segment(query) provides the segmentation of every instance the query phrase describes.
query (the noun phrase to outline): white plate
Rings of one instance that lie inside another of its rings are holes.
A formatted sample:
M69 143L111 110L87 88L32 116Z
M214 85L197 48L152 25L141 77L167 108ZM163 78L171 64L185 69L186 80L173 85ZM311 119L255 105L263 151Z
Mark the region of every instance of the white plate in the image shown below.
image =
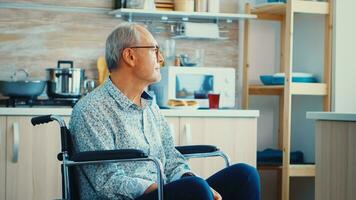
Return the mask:
M192 106L168 106L166 107L170 109L183 110L195 110L199 108L199 105L196 105Z
M307 78L312 78L313 76L314 75L310 73L294 72L292 73L292 77L296 77ZM283 73L277 73L272 76L277 77L283 77L284 79L285 74Z

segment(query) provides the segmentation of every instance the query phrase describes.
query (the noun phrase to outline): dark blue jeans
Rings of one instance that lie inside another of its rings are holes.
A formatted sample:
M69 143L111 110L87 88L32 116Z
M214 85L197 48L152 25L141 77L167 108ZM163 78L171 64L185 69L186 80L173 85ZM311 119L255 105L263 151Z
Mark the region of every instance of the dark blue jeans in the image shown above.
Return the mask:
M222 197L223 200L260 200L260 182L258 173L256 169L246 164L235 164L218 172L210 177L206 180L198 177L185 177L170 183L164 185L164 196L165 200L213 200L213 196L210 187L214 188ZM157 190L143 195L135 200L158 200Z

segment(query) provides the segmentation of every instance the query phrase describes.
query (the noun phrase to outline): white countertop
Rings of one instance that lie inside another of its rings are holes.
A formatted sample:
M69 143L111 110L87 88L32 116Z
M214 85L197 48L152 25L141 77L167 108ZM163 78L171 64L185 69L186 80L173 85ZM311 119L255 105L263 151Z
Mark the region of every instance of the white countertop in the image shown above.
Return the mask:
M259 110L235 110L231 109L211 110L207 109L197 110L181 110L165 109L161 109L162 113L167 117L171 116L192 117L235 117L254 118L259 117Z
M323 120L334 121L356 121L356 113L346 113L328 112L307 112L307 116L306 114L307 119Z
M162 113L167 117L232 117L251 118L255 118L259 117L259 110L235 110L231 109L211 110L207 109L199 110L179 110L165 109L161 109ZM29 116L46 115L50 114L66 116L70 116L73 108L64 107L60 108L50 107L36 107L30 108L26 107L10 108L0 107L0 116Z

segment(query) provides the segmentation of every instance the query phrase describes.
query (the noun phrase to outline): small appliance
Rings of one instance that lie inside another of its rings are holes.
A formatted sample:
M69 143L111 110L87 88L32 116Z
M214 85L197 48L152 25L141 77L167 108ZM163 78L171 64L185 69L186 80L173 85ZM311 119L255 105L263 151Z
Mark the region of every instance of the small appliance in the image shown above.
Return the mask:
M167 102L172 99L181 100L194 100L198 102L200 108L209 108L208 94L213 92L220 94L219 108L233 108L235 105L235 68L209 67L176 67L171 66L161 68L161 81L150 85L150 90L153 90L156 96L156 100L158 105L163 108L168 108Z

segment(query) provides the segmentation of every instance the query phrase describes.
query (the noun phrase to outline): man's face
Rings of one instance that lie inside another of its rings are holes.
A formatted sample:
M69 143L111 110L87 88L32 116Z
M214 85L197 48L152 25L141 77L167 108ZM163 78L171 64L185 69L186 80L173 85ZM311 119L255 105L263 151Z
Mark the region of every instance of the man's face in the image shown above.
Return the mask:
M139 29L141 37L140 43L134 46L137 48L133 48L135 52L137 59L135 63L134 73L137 78L149 84L159 81L161 78L160 69L160 65L163 61L163 57L159 51L157 42L149 32L145 28L140 27Z

